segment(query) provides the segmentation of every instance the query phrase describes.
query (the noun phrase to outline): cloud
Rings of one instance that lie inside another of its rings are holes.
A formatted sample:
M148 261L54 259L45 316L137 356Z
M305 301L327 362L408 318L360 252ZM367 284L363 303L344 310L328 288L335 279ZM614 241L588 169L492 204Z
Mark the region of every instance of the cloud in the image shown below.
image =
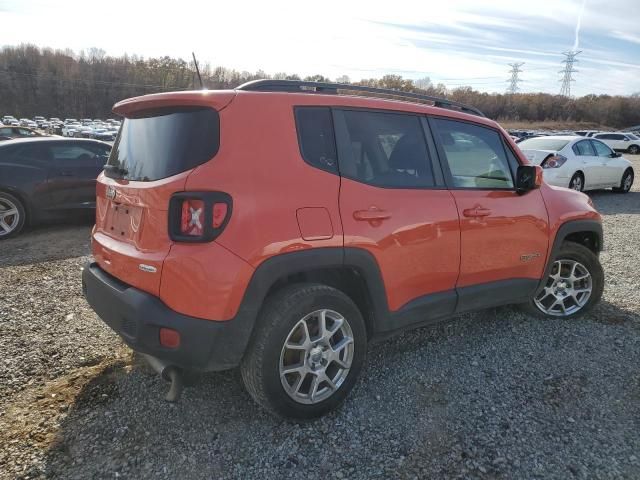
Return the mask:
M627 33L619 31L613 31L611 35L614 39L615 38L629 42L634 43L640 44L640 35L630 34L632 33Z

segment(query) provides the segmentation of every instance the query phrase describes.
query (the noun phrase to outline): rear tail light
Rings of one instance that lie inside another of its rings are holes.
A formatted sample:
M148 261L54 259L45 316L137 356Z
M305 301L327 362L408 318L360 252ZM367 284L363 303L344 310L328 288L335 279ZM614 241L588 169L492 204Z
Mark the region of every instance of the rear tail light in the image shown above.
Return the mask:
M180 192L171 197L169 209L169 234L172 240L183 242L206 242L214 240L223 230L228 222L231 215L232 203L231 198L228 194L221 192Z
M541 165L543 169L555 168L559 168L567 161L567 157L557 154L548 157L543 161Z
M190 199L184 199L182 202L181 213L180 232L182 235L197 236L201 236L203 233L203 224L205 223L204 212L204 203L202 200Z
M227 215L228 209L228 205L225 203L213 203L213 227L218 228L222 225Z

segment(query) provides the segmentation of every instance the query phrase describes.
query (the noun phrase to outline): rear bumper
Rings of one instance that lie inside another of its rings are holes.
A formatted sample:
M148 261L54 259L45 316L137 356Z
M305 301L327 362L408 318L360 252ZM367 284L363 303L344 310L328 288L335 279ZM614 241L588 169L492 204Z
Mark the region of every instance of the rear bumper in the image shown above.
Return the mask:
M233 320L221 321L207 320L183 315L172 310L156 297L124 283L104 271L94 262L90 262L85 265L82 276L83 292L88 302L101 319L123 338L133 350L150 355L170 364L186 369L207 371L228 369L237 366L240 362L252 331L253 319L248 315L237 315ZM159 344L159 331L161 327L167 327L180 332L180 345L176 348L167 348Z

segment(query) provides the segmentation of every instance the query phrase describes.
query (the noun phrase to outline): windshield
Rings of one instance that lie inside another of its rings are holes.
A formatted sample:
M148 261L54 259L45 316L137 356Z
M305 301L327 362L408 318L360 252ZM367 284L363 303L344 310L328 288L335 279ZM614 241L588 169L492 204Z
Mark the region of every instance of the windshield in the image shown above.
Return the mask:
M627 134L627 137L631 138L629 139L638 140L639 138L639 137L633 134Z
M518 146L523 150L527 149L532 150L549 150L558 151L564 148L570 141L551 137L539 137L525 140L520 142Z
M170 107L143 112L134 118L125 118L105 170L105 174L110 177L141 181L152 181L168 177L193 168L213 158L219 148L219 113L213 109L204 107Z

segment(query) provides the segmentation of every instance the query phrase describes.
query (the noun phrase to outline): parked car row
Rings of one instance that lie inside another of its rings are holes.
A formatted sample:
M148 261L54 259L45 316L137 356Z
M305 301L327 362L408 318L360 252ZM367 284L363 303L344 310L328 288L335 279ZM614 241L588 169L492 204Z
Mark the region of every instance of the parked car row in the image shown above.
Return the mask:
M545 131L513 130L509 130L508 132L517 144L527 139L540 137L557 136L577 136L591 138L595 138L600 140L614 150L627 152L631 154L640 154L640 132L634 132L633 130L616 132L605 132L597 130L587 130L569 131L565 130Z
M59 134L66 137L91 138L106 141L114 141L119 128L120 122L113 120L104 121L100 120L83 119L79 121L74 119L66 119L64 123L52 129L52 133Z
M37 116L32 120L24 118L19 120L10 115L5 115L0 123L0 140L5 140L16 138L34 136L45 134L79 138L88 138L111 142L115 141L120 124L120 120L110 119L104 120L87 118L78 120L74 118L67 118L63 121L56 117L52 117L48 119L42 116Z

